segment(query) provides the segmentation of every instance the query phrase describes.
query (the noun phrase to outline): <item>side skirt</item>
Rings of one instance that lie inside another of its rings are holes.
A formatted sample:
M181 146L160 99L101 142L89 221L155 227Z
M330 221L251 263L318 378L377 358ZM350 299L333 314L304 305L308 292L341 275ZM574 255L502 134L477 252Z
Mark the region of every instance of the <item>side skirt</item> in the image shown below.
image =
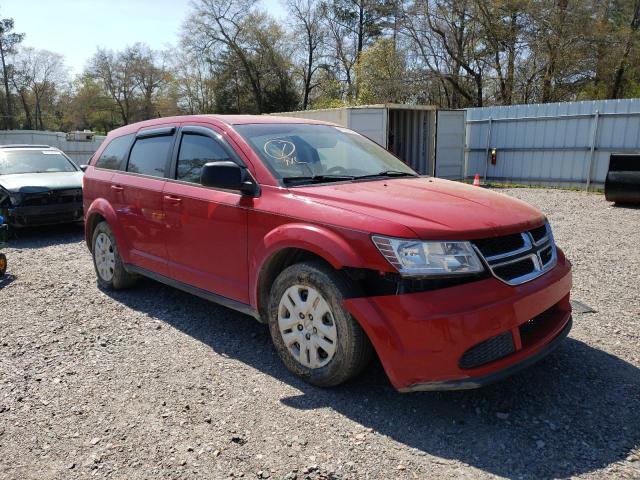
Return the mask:
M126 264L124 268L129 272L141 275L196 296L253 317L260 322L260 316L257 310L251 306L228 298L170 278L143 268L130 264Z

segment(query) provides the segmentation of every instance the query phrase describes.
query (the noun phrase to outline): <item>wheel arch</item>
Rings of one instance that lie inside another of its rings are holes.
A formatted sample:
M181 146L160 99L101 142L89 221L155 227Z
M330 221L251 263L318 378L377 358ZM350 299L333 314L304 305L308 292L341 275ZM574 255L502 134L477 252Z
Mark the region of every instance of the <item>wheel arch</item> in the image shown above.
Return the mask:
M93 234L97 225L102 221L106 221L109 225L115 237L121 257L125 260L128 256L128 250L123 248L124 238L113 207L104 199L99 198L93 201L87 211L85 218L85 239L90 252L92 249L92 242Z
M92 252L92 239L95 229L99 223L106 220L102 214L98 212L94 212L93 214L87 216L85 223L85 239L90 252Z
M291 265L304 261L313 260L318 260L330 266L335 270L340 270L345 267L356 267L362 264L361 258L345 239L335 232L322 227L302 224L291 224L278 227L265 236L263 240L254 250L252 266L250 298L251 302L257 309L263 322L266 320L266 309L268 305L268 295L272 284L278 274Z

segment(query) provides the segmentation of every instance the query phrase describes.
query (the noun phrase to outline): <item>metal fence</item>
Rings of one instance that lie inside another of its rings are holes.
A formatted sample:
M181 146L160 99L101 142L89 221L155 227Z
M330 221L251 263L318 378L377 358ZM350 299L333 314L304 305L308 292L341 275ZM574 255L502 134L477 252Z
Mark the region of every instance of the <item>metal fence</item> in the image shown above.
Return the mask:
M640 152L640 99L629 99L479 108L468 109L466 119L465 178L473 177L476 173L490 181L563 186L579 185L601 187L606 179L610 153ZM496 150L495 165L491 160L492 149Z
M9 130L7 131L0 131L0 145L15 144L25 144L46 145L58 148L64 152L78 165L86 164L89 159L97 150L106 136L94 136L92 141L71 141L67 140L66 134L59 132L34 131L28 130Z

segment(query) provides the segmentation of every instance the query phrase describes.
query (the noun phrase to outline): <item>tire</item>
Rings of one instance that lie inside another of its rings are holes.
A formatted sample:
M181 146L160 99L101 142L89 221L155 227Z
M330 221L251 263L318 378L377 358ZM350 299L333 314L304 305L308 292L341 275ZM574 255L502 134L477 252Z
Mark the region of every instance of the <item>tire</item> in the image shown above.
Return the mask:
M370 341L358 323L342 306L343 300L354 295L355 291L341 274L319 260L292 265L280 273L272 286L269 300L268 323L273 343L285 366L293 373L313 385L328 387L339 385L358 375L370 361L373 351ZM313 311L317 317L312 318ZM323 313L328 307L328 313Z
M1 253L0 254L0 277L2 277L5 275L7 268L7 259L5 255Z
M119 254L115 238L111 229L107 222L102 221L95 227L92 238L92 253L94 266L96 273L98 285L102 288L108 290L119 290L127 288L133 285L138 277L127 272ZM106 262L106 269L104 262Z

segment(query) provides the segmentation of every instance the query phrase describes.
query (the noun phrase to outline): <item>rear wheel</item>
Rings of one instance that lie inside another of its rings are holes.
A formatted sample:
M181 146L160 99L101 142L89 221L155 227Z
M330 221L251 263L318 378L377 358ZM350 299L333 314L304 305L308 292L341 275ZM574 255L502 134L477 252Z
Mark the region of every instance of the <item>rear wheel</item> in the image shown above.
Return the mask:
M269 314L269 326L273 342L279 355L289 370L310 383L320 386L335 386L352 378L362 371L372 356L372 347L366 335L358 323L342 306L343 300L353 295L353 290L349 284L340 274L321 262L305 262L288 267L276 278L271 291Z
M113 290L123 289L128 287L135 283L136 276L127 272L118 252L117 246L112 231L107 222L103 221L97 225L93 233L92 246L92 251L95 269L99 286L106 289Z

